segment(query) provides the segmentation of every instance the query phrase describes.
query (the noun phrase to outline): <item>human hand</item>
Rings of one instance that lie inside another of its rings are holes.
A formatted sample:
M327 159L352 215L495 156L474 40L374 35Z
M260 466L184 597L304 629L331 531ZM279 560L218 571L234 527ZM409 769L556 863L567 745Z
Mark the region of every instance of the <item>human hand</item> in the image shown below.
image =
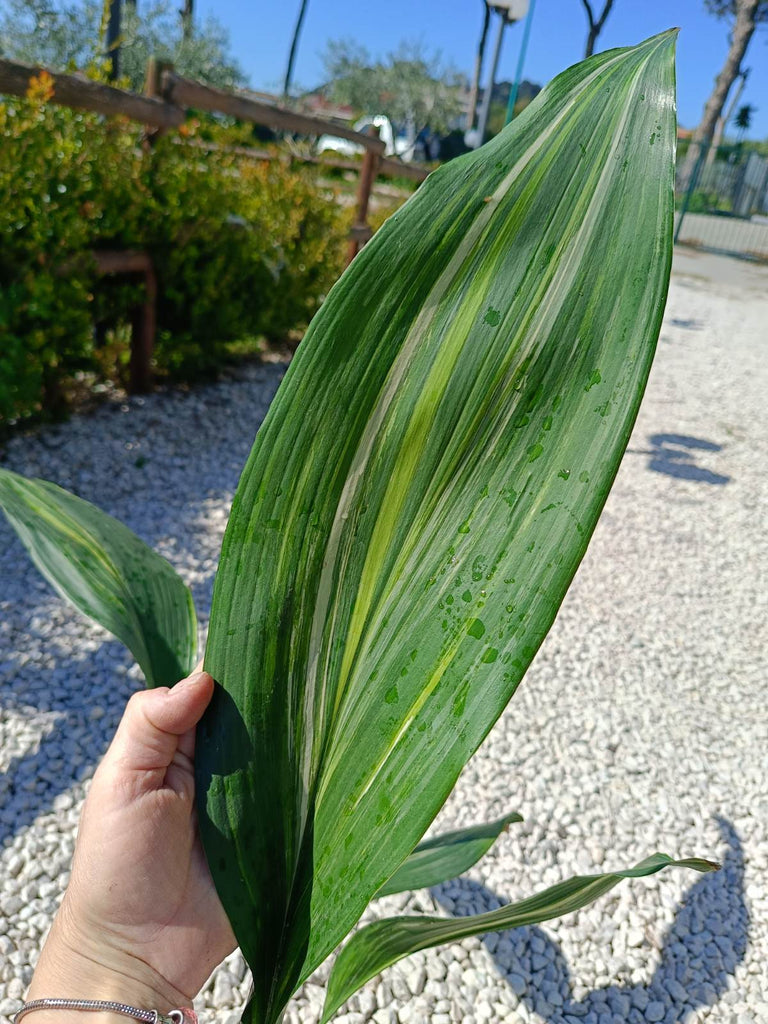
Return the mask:
M196 826L193 763L196 725L212 697L214 683L209 674L198 671L172 688L159 688L133 694L110 747L95 774L82 813L69 886L44 947L27 998L62 997L114 1000L164 1012L174 1007L189 1006L213 968L236 947L235 939L214 887ZM43 1014L57 1024L82 1024L82 1013L45 1010L34 1014L34 1024L44 1024Z

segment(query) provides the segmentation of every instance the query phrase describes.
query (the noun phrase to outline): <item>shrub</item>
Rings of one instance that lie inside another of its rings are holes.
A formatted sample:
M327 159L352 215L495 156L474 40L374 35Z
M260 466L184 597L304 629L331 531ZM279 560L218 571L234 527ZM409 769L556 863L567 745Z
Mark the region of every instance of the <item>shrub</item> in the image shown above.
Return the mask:
M121 376L121 365L108 365L101 346L104 332L125 323L131 305L141 298L139 283L127 277L97 279L90 251L101 248L140 248L151 252L158 276L156 369L172 377L191 378L215 372L228 357L230 343L248 336L280 337L306 325L341 268L344 217L310 170L257 162L218 150L212 153L199 146L194 124L148 148L140 125L52 105L52 79L44 75L32 82L28 98L0 105L0 423L63 408L67 381L78 371Z
M89 306L93 279L92 266L82 259L76 276L61 273L68 256L85 250L91 237L90 219L98 214L90 201L90 155L83 152L81 119L71 113L66 124L45 102L50 90L50 81L39 80L29 101L0 106L0 238L0 396L0 419L37 411L44 405L56 406L59 379L88 362L91 346Z

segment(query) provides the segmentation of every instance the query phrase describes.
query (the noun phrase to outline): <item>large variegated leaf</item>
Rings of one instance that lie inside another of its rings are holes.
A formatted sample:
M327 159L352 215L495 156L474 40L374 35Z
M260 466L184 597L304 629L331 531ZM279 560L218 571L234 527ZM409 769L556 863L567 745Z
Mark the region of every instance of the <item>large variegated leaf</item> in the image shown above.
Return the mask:
M129 648L143 671L148 686L172 685L188 674L194 664L197 641L196 618L190 591L166 560L153 551L121 523L91 504L53 484L39 479L29 479L0 468L0 505L42 574L62 596L117 637Z
M662 317L670 269L675 132L673 32L634 47L600 54L558 76L492 143L436 171L353 262L316 316L263 423L237 490L215 585L206 666L221 685L202 724L198 766L201 830L214 879L255 979L248 1020L273 1024L294 988L325 958L358 919L369 900L415 847L466 764L510 698L552 622L587 545L624 451L644 389Z
M629 870L590 876L578 876L557 884L532 897L483 914L457 918L404 917L383 919L366 926L354 935L338 956L329 979L326 1001L321 1024L325 1024L340 1006L367 981L395 962L417 951L475 935L535 924L554 919L582 908L607 892L624 879L650 875L668 866L679 866L707 873L720 867L716 863L696 858L673 860L664 854L656 853Z
M377 893L378 897L415 889L430 887L456 877L474 865L491 847L502 832L513 822L522 822L522 817L514 812L495 821L442 834L420 843L393 875Z

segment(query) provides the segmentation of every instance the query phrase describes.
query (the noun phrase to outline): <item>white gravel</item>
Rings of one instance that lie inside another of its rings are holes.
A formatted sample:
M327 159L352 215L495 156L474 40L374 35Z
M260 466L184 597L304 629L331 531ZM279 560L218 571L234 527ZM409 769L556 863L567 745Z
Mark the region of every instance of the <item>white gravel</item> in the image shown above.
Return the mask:
M596 905L562 921L468 941L407 959L367 985L336 1019L345 1024L483 1024L487 1022L768 1024L768 721L765 670L768 575L764 513L768 497L768 442L765 425L768 304L764 277L754 287L681 276L674 278L657 360L630 449L584 564L527 679L440 815L438 828L484 820L515 808L526 816L466 878L430 891L379 901L374 914L421 911L461 915L483 911L571 875L629 865L654 850L722 858L724 870L706 877L679 870L624 884ZM122 647L67 607L43 583L5 523L0 523L0 999L0 1015L15 1013L64 887L79 811L96 762L109 741L128 695L142 680ZM212 387L134 400L9 443L5 463L20 472L54 479L121 518L176 565L192 587L204 621L220 540L237 476L283 369L265 365ZM234 1024L250 983L237 953L215 973L197 1003L206 1017ZM316 1021L324 993L321 971L289 1007L289 1024Z

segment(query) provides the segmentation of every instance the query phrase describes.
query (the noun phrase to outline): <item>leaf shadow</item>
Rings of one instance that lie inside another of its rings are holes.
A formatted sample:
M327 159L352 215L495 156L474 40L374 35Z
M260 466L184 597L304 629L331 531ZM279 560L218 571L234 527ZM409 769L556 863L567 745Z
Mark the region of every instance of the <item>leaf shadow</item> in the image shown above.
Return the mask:
M190 394L175 390L125 404L106 406L70 425L43 428L14 449L7 466L26 475L52 480L122 521L187 577L202 631L206 630L220 538L207 519L212 509L228 508L254 437L286 367L270 364L248 370L239 393L248 398L236 408L243 427L234 444L229 426L233 413L231 385L225 379ZM55 713L23 754L12 750L0 778L0 847L55 807L56 799L92 774L109 743L129 696L144 685L140 678L115 673L134 664L130 653L105 633L70 632L55 610L63 605L28 559L17 537L0 512L0 583L15 591L18 599L0 615L0 712L27 719L35 713ZM112 474L96 474L80 448L82 431L87 431L97 452L114 460ZM189 482L188 492L170 488L166 460L172 459L178 474L184 468ZM88 716L94 704L103 706L106 714L97 720ZM50 680L52 672L66 673L66 683L57 685ZM50 630L50 618L57 619L57 630ZM33 665L29 653L44 660ZM72 610L72 620L87 621Z
M665 322L680 329L698 331L702 330L705 326L704 321L693 318L688 318L674 317Z
M49 729L38 725L39 739L27 752L11 757L5 770L0 777L0 847L7 845L16 834L31 825L37 818L56 809L56 799L91 776L109 744L125 704L137 687L135 679L103 670L88 678L100 680L85 693L75 687L81 666L131 664L132 658L118 641L106 639L95 652L69 653L66 668L73 681L71 699L49 699L43 687L23 687L28 680L23 670L16 675L12 666L9 670L14 677L3 685L0 697L0 714L20 714L26 719L30 709L51 716ZM92 712L96 706L102 713L98 719Z
M653 1019L669 1024L687 1024L699 1008L712 1006L725 993L739 963L745 958L749 928L749 916L744 897L744 859L742 843L734 826L722 817L716 819L726 849L721 870L700 877L688 890L662 940L659 963L647 982L611 986L590 991L582 998L575 999L571 968L558 943L544 929L533 926L510 931L511 942L501 942L499 932L482 937L502 977L506 979L521 1001L551 1024L569 1024L588 1015L592 1020L622 1019L630 1024L644 1024L646 1007L655 1002ZM458 883L470 890L472 904L495 908L501 901L492 891L463 877ZM438 903L445 899L444 885L430 891Z
M708 440L675 433L656 433L649 437L650 449L627 448L628 453L649 456L648 469L654 472L661 473L678 479L718 486L728 485L732 478L726 474L718 473L698 464L697 453L713 453L722 451L723 446Z

